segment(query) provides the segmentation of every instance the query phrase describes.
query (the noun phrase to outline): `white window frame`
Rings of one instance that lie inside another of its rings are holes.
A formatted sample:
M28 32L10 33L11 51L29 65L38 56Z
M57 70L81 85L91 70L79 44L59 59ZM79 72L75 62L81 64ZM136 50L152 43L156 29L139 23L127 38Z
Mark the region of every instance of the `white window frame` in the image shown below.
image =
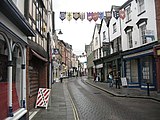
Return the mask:
M116 22L115 24L114 22L113 27L113 33L117 32Z
M103 31L103 40L107 39L106 38L106 31Z
M133 46L132 34L132 30L128 30L127 33L128 46L128 48L132 48Z
M142 44L146 44L147 42L147 40L145 36L146 27L146 23L145 22L139 25L140 36L140 39Z
M126 21L132 20L131 19L131 6L129 6L125 8L126 12Z
M144 11L145 9L144 0L138 0L138 12L140 13Z

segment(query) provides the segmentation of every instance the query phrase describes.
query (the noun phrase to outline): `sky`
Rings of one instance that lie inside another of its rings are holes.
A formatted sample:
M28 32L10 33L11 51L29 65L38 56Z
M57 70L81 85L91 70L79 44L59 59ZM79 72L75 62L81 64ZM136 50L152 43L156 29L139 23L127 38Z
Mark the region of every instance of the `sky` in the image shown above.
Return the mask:
M77 21L73 19L70 21L69 21L66 19L62 21L59 17L60 16L60 12L86 12L84 13L91 12L102 12L109 11L111 10L111 6L114 5L120 6L124 4L127 0L54 0L53 4L53 9L55 13L55 29L58 31L60 28L63 33L62 35L58 35L58 37L59 39L72 45L73 53L77 54L75 55L80 55L85 52L85 45L86 45L90 44L93 35L94 27L96 23L100 23L100 19L99 18L96 22L92 20L90 23L87 19L87 16L85 16L85 18L82 22L79 18Z

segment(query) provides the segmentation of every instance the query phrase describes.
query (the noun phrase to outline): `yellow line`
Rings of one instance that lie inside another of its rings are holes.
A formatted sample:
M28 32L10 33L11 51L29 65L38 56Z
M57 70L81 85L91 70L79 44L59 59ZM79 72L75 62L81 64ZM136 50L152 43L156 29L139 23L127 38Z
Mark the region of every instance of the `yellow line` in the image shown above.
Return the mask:
M74 118L75 120L79 120L79 116L75 105L68 90L68 86L67 88L68 96L69 96L70 102L71 103L74 116Z

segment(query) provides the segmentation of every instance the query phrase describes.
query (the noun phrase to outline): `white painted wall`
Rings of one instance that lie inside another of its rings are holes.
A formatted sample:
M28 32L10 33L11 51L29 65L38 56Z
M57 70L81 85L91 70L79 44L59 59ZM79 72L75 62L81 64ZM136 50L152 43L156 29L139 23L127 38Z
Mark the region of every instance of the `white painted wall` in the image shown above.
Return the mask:
M109 28L110 37L110 41L112 41L121 35L120 26L121 28L120 23L120 18L116 19L114 18L113 13L114 9L112 12L112 17L110 21ZM113 24L115 24L116 22L116 26L117 30L114 34L113 29Z
M145 2L145 10L146 12L139 16L138 17L139 12L138 14L138 9L137 4L135 0L133 0L131 3L131 18L132 20L126 24L126 18L123 20L121 20L122 32L122 50L125 51L129 49L133 49L137 47L139 47L144 45L146 44L142 44L142 42L140 40L140 35L139 30L136 24L141 18L145 18L149 19L147 21L147 26L146 26L148 30L154 30L155 37L155 41L151 41L153 42L157 41L157 35L156 20L155 9L155 5L154 0L147 0L143 1ZM132 35L133 43L133 48L129 48L128 45L127 35L124 30L127 26L133 26L133 31Z

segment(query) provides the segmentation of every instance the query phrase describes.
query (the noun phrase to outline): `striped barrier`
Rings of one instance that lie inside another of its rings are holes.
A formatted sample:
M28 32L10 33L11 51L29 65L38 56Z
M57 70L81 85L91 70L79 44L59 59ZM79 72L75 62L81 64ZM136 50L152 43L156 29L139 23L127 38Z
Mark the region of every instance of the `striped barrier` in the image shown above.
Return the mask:
M35 108L37 108L37 106L40 107L46 107L47 110L49 99L51 89L43 88L39 88L37 99Z

